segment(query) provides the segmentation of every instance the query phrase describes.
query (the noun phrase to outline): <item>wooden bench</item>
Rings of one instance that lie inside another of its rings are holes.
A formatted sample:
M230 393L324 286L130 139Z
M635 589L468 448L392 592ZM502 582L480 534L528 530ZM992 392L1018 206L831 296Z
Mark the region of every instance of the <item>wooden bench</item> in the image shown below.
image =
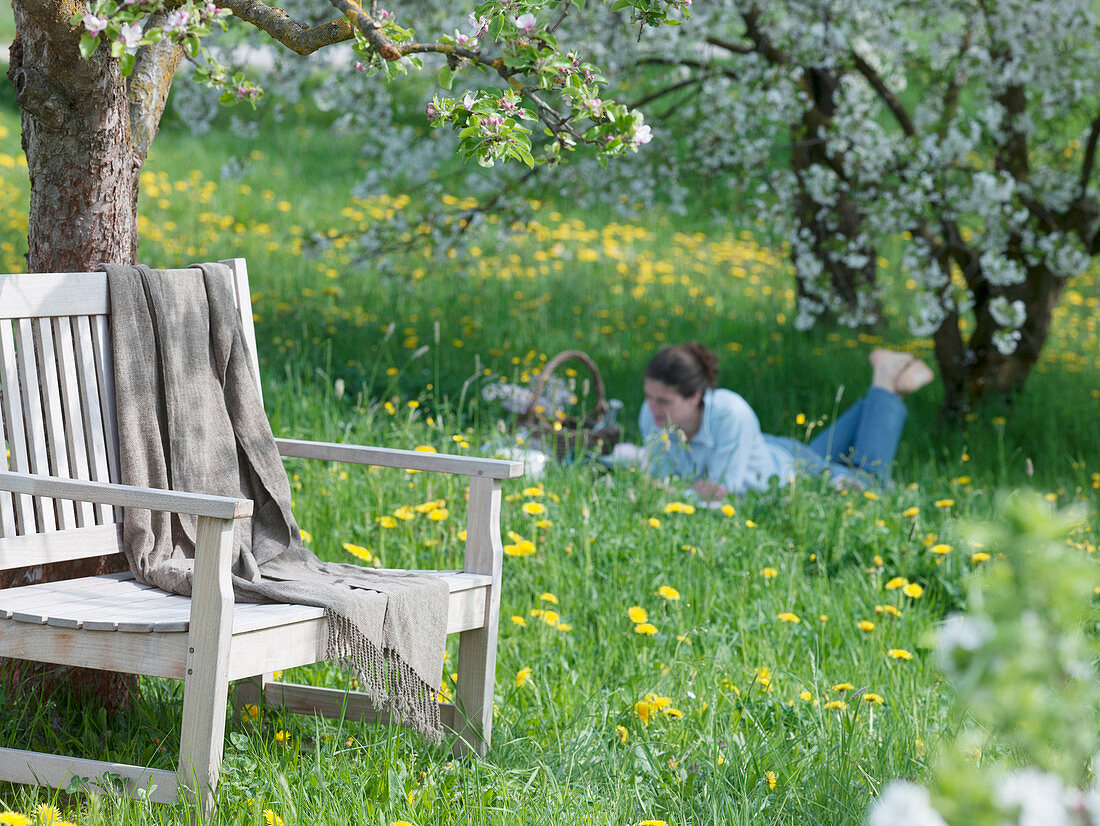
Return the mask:
M234 604L230 582L233 519L251 514L251 501L119 485L106 277L104 273L0 274L0 570L120 553L122 508L133 507L193 514L200 519L192 599L138 583L130 574L103 575L0 590L0 656L184 680L179 765L175 772L0 747L0 780L64 788L75 778L91 778L92 790L111 791L94 781L106 773L121 777L128 792L150 789L150 800L171 803L183 788L196 793L209 814L219 774L230 682L236 681L236 703L266 702L298 712L355 719L388 721L388 713L375 710L362 694L272 681L272 672L324 660L328 633L322 608L293 605ZM499 521L502 480L522 475L522 463L362 446L278 439L282 456L458 474L470 477L464 570L438 573L450 586L448 633L460 633L455 704L440 704L444 726L456 735L455 748L484 754L490 744L502 556ZM244 259L226 261L234 273L237 302L255 361L255 335Z

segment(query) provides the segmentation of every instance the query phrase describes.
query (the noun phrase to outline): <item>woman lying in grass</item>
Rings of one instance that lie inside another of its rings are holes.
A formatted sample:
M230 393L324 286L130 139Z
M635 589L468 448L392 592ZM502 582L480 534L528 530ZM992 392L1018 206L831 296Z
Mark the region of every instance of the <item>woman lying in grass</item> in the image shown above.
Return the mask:
M756 414L740 394L716 387L719 366L715 354L697 341L663 348L646 366L644 385L645 400L638 419L648 454L648 471L655 477L677 476L691 482L691 489L705 501L767 488L771 476L786 484L796 471L815 474L828 470L838 485L887 484L907 413L902 397L930 383L934 374L924 362L907 353L878 349L869 356L873 372L871 386L865 395L807 445L791 438L762 433Z

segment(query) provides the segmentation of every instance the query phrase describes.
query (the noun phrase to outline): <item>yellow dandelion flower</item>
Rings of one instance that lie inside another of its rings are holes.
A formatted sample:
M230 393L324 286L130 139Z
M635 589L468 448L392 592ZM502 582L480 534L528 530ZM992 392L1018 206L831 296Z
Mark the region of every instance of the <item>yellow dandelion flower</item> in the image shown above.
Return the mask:
M904 660L911 660L913 657L912 653L904 649L893 648L888 650L887 654L890 658Z
M521 540L513 545L504 545L504 552L511 556L526 556L534 554L536 549L533 543L528 540Z
M854 689L854 685L848 682L842 682L834 685L832 688L833 691L846 691Z
M646 610L639 606L635 605L628 609L628 615L631 621L635 623L645 623L648 619L648 614Z
M792 623L796 624L801 623L801 619L793 613L789 612L781 612L777 617L780 621Z
M396 527L398 523L397 519L392 516L386 515L378 518L378 522L381 527L387 529L392 529Z
M302 542L308 543L312 541L312 535L310 532L300 528L299 531Z
M901 616L902 612L896 607L892 605L888 605L882 606L884 613L897 617Z
M649 527L656 529L661 529L661 524L660 520L655 517L650 517L648 520Z
M390 826L415 826L411 822L404 820L399 820L390 823Z
M884 704L884 699L882 696L875 693L869 692L863 695L862 700L864 702L879 705Z
M727 517L732 517L736 514L736 510L733 506L728 504L723 504L720 509L721 513Z
M681 597L680 593L673 587L667 585L663 585L658 589L657 594L667 600L672 601L678 601Z
M526 621L524 617L516 615L512 615L511 620L513 624L522 627L526 627Z
M777 776L775 772L770 770L765 772L765 780L767 784L769 790L774 790L777 784Z
M31 819L25 815L11 810L0 812L0 824L7 826L29 826Z
M438 508L428 513L428 518L433 521L441 521L446 519L449 514L449 510L445 508Z
M948 554L953 550L951 545L943 543L933 545L929 549L929 553L942 556Z
M515 679L515 685L517 688L522 687L531 683L532 668L528 667L523 667L517 673Z
M818 618L820 622L824 623L828 621L829 620L829 616L825 614L821 614Z
M804 413L800 413L796 415L795 422L797 426L801 426L805 424L806 420L806 417Z
M911 506L902 512L902 516L908 518L914 518L918 516L920 512L919 508L916 506Z
M559 604L559 599L553 594L549 592L543 592L539 597L540 601L548 602L556 605Z
M767 579L774 578L779 574L776 568L770 567L766 567L760 570L760 575Z
M49 804L41 804L34 810L40 823L45 824L52 824L60 819L60 811L55 807Z
M809 702L813 700L813 696L811 692L804 689L799 692L798 697L805 702Z
M826 703L824 707L827 710L843 710L847 709L847 703L842 700L834 700Z
M910 583L903 587L902 592L907 596L914 599L918 599L923 595L924 591L923 587L916 583Z
M353 556L368 562L373 559L372 553L367 549L361 546L346 542L342 544L343 549Z
M860 631L868 632L873 631L876 625L872 622L867 620L862 620L856 624Z
M556 626L556 630L563 632L568 632L573 630L573 626L569 623L560 623Z
M658 630L656 626L651 623L646 622L646 623L637 624L634 629L635 633L646 636L651 636L657 633Z
M543 612L542 618L545 623L549 625L556 625L560 619L560 615L554 611L548 610Z
M863 496L870 501L876 501L880 498L875 492L867 490L863 492Z
M950 498L945 498L934 501L934 505L939 508L949 508L955 505L955 500Z
M990 554L986 552L976 552L971 555L970 560L972 564L978 564L987 561L991 558Z
M771 671L766 667L761 667L756 670L754 677L755 682L766 688L770 686L771 680Z
M663 820L658 820L651 819L647 820L644 820L639 823L639 826L668 826L667 822Z
M393 515L398 519L404 521L409 521L415 519L415 513L414 509L407 506L402 506L394 511Z
M666 718L678 720L683 718L683 712L673 707L667 707L662 710L662 712Z
M643 724L648 724L651 715L654 710L651 704L647 701L643 700L639 700L634 705L634 711Z
M543 514L546 510L545 506L538 502L527 502L522 505L521 509L527 516L535 516Z
M746 520L745 522L745 526L749 528L755 528L758 524L751 520Z
M624 726L620 725L615 725L615 733L619 743L625 743L628 737L628 730Z
M886 590L894 590L905 587L908 583L908 580L900 576L896 576L888 581L885 586Z
M543 519L535 522L535 526L539 529L544 530L548 529L553 526L553 522L551 520Z
M266 826L283 826L284 822L282 818L276 814L273 810L266 809L262 813Z
M260 709L258 705L254 704L246 704L242 710L242 715L245 716L253 722L258 721L260 714Z

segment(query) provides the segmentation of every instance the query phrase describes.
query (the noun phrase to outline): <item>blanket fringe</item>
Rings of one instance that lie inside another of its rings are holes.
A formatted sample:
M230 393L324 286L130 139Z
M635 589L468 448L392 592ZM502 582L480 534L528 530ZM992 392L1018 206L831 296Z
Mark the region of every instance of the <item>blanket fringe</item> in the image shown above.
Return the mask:
M376 646L345 616L326 608L328 632L327 658L354 672L360 680L361 689L378 708L387 709L394 713L399 724L416 729L433 743L440 743L443 733L438 700L438 689L422 680L411 668L392 651Z

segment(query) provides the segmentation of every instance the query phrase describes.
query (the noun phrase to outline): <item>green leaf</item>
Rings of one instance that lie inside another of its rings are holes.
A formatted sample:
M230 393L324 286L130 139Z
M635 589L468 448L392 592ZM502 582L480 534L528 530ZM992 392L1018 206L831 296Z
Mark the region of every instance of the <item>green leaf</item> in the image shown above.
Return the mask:
M441 87L447 90L451 90L453 85L453 72L448 65L443 65L438 73L437 80Z
M130 75L135 65L135 55L129 52L125 52L119 57L121 73L125 77Z
M80 37L79 47L81 55L84 59L88 59L96 50L100 43L99 38L88 34L85 34Z
M615 0L611 5L609 10L612 12L615 12L632 5L631 0Z

